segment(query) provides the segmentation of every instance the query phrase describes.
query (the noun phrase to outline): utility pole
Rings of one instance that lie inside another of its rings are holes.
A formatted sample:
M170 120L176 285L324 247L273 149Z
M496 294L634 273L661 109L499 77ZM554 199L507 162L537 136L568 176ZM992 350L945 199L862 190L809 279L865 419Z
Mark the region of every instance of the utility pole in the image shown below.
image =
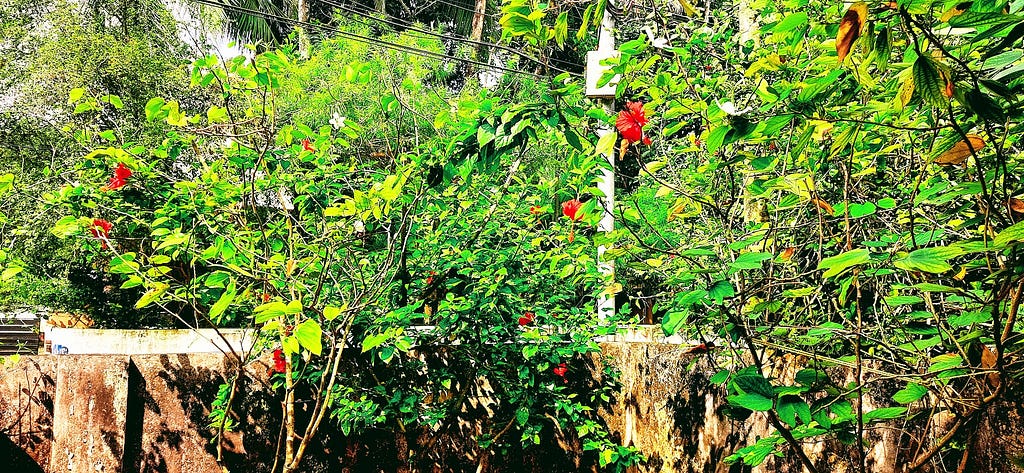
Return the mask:
M586 87L587 96L599 101L607 115L614 115L613 105L618 77L615 78L603 87L597 87L598 80L609 67L600 65L600 61L613 57L616 53L614 35L615 22L610 9L611 0L605 6L599 30L599 42L597 51L592 51L587 54ZM597 188L604 194L601 202L602 216L598 227L598 231L607 233L614 230L615 189L614 181L615 177L615 145L604 155L610 166L603 171ZM597 308L598 317L602 319L614 313L615 305L614 292L610 290L614 282L614 261L602 261L607 249L603 244L598 249L598 268L603 277L605 288L598 297ZM607 123L602 123L597 130L598 139L615 132Z

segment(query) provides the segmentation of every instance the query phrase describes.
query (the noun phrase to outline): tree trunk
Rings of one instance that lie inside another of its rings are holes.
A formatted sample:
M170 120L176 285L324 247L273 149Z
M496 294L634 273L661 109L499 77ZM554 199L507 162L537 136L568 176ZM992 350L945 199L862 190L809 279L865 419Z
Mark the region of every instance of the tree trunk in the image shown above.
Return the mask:
M298 0L297 7L298 32L299 50L300 56L304 58L308 58L310 53L310 39L304 25L309 21L309 0Z
M474 41L481 41L483 36L483 32L486 8L487 4L487 0L476 0L472 22L472 29L470 39Z
M382 13L384 13L386 5L385 4L385 0L375 0L375 11Z

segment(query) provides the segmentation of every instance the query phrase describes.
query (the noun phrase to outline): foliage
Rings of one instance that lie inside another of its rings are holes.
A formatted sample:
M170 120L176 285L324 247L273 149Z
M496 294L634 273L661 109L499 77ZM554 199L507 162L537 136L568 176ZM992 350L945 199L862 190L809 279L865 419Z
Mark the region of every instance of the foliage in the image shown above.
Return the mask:
M560 77L538 95L511 102L497 92L467 90L457 97L447 97L443 84L428 92L418 81L423 72L406 54L372 52L344 41L321 44L307 61L286 48L223 61L211 55L194 63L191 83L204 95L224 97L222 102L196 112L171 97L152 97L143 108L149 128L166 126L166 136L156 144L93 135L74 182L51 197L67 214L54 226L53 233L73 239L120 280L121 289L142 290L136 308L155 307L187 326L259 327L264 345L277 348L273 384L284 392L282 470L294 472L323 420L332 421L347 434L369 428L452 428L472 392L489 388L497 406L477 440L481 452L500 452L511 442L536 443L556 430L572 432L598 465L624 467L641 459L635 449L615 446L594 413L614 392L614 372L598 361L596 381L587 369L599 350L594 338L615 329L595 316L591 305L600 290L593 227L600 217L593 185L603 163L571 128L583 116L578 87ZM231 428L235 382L225 385L212 409L210 428L218 435ZM75 90L70 100L76 104L115 103L118 99ZM523 172L560 159L561 170L548 177ZM562 216L560 203L574 199L585 201L573 219ZM557 157L542 154L556 148L572 151ZM373 96L380 107L356 108ZM353 373L341 371L353 361L360 367ZM345 347L360 348L354 361Z
M756 465L788 444L811 472L815 465L799 445L805 439L827 435L851 444L863 463L865 432L873 422L925 426L941 415L955 419L932 438L924 427L910 432L924 448L907 464L915 469L961 455L950 442L1021 373L1022 326L1015 318L1022 298L1020 168L1019 148L1021 64L1019 6L980 2L953 5L935 1L861 4L790 2L750 4L762 25L746 39L731 18L712 12L709 25L682 24L667 35L676 39L656 49L645 36L621 44L611 71L620 75L618 97L646 102L652 147L624 144L625 156L643 168L643 185L636 198L625 198L616 212L627 233L612 252L619 266L643 267L665 281L658 304L666 334L680 333L724 346L717 356L737 366L714 377L729 391L729 414L740 419L762 411L777 433L739 450L727 460ZM863 401L870 396L893 397L894 404L869 411ZM902 383L900 391L878 391L883 383L895 379ZM772 374L801 362L793 377ZM849 369L850 378L836 377L835 367ZM660 205L646 203L653 191Z
M66 172L80 160L85 143L101 136L112 142L126 135L142 141L160 137L145 125L143 107L148 96L180 90L186 77L184 68L187 49L176 37L177 26L159 1L93 1L86 5L57 1L45 2L15 2L0 8L0 24L5 30L3 47L14 49L0 65L0 83L5 99L0 106L0 163L12 179L7 193L0 189L0 267L0 291L9 295L11 304L55 304L54 308L89 313L103 325L115 327L168 325L153 313L125 311L139 295L111 293L102 271L90 266L90 256L56 239L48 230L56 218L43 204L43 195L57 190L73 176ZM78 96L75 101L54 100L54 96L65 96L73 89ZM51 287L40 293L36 285L48 280ZM15 273L25 276L26 281L11 281ZM204 97L197 95L192 99L201 102Z

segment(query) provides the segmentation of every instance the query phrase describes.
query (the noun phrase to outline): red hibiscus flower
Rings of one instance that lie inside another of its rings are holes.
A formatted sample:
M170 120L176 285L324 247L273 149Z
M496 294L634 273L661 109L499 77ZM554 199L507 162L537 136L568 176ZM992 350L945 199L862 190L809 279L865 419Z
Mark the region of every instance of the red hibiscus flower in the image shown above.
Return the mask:
M284 373L286 370L286 361L284 357L282 349L277 349L273 351L274 367L274 371L280 373Z
M310 139L306 138L301 141L301 142L303 150L312 152L316 151L315 150Z
M627 109L620 112L616 121L616 126L619 132L626 141L630 144L641 140L645 145L650 145L652 140L644 134L642 127L646 125L647 121L643 107L643 103L639 102L627 102Z
M434 281L434 277L437 275L437 271L430 271L428 276L425 281L427 285L431 285Z
M100 240L101 244L101 248L108 248L108 235L112 227L112 223L102 219L94 219L91 227L90 228L90 232L94 238Z
M518 318L518 324L521 326L525 326L533 322L535 318L535 314L530 311L526 311L522 316Z
M555 375L563 379L563 382L567 383L568 382L565 376L567 372L567 365L563 362L558 365L552 370Z
M562 204L563 215L570 218L571 220L576 221L580 220L584 217L581 211L580 213L583 203L576 199L570 199Z
M529 212L533 215L537 215L541 214L542 210L543 209L539 206L532 206L529 208Z
M127 180L133 175L132 171L122 163L118 163L118 164L114 171L114 176L111 177L107 185L101 188L102 191L111 190L115 190L120 188L127 184Z

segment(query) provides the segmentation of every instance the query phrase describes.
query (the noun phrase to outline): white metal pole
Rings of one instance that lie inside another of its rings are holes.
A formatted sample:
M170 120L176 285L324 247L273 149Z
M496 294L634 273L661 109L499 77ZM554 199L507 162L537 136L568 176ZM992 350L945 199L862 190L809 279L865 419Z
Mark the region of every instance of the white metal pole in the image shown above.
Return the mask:
M610 151L605 155L610 167L603 171L598 187L604 195L602 205L603 213L598 228L599 232L612 232L614 227L615 191L614 180L615 150L616 146L612 146ZM601 320L614 313L615 306L614 293L609 290L614 283L614 261L602 261L607 248L601 244L598 248L598 267L604 279L605 290L598 296L597 307L598 316ZM615 21L610 11L610 0L605 7L601 24L599 28L599 39L598 50L599 56L608 57L615 51L614 36ZM614 98L600 98L600 100L605 112L610 115L614 114L613 102ZM614 133L611 127L603 123L596 131L599 139L609 133Z

